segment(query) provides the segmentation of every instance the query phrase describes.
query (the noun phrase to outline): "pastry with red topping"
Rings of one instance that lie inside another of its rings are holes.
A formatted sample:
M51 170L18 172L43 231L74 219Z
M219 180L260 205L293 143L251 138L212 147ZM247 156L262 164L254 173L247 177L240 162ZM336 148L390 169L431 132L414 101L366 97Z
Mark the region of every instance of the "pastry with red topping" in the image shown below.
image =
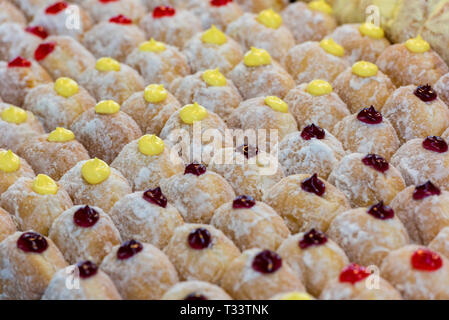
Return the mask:
M439 98L449 106L449 73L447 73L447 74L441 77L437 82L434 87L435 90L438 94Z
M169 6L162 5L157 7L151 12L145 15L141 20L140 25L141 29L145 31L147 38L152 38L164 42L182 49L188 40L193 37L196 33L201 32L202 28L201 21L191 12L187 10L179 10Z
M357 113L346 117L335 125L333 132L336 137L340 140L344 148L352 152L365 153L373 153L384 156L388 161L400 146L400 141L393 126L387 118L382 115L373 105L362 109Z
M94 263L88 260L84 260L63 269L58 270L53 276L49 284L42 297L42 300L120 300L122 299L111 279ZM71 288L67 286L67 282L71 277L79 286L79 288ZM68 270L72 270L72 273L68 273Z
M388 282L383 277L379 277L379 275L372 275L371 271L365 267L355 264L351 264L342 269L338 278L333 280L327 284L320 295L320 299L325 300L402 300L401 294Z
M0 297L5 300L40 300L50 281L55 272L67 266L67 264L58 248L51 240L38 233L31 231L26 232L15 232L9 236L0 243L0 272L2 275L0 278Z
M178 282L178 276L175 268L164 253L155 247L147 243L142 243L135 240L128 240L117 246L105 257L100 267L113 281L123 299L130 300L156 300L160 299L166 291Z
M240 300L265 300L277 294L293 291L305 292L304 286L299 278L291 267L275 252L264 249L253 248L245 251L231 262L226 269L221 281L221 287L225 290L233 297Z
M4 192L13 184L22 177L31 178L36 177L32 168L25 159L21 158L10 150L7 150L0 148L0 195Z
M436 251L442 254L448 259L449 259L449 227L443 227L437 235L428 245L428 246L431 250Z
M49 236L62 252L67 262L71 264L76 263L76 261L89 260L96 264L100 264L105 256L111 252L113 247L121 243L121 237L111 218L101 209L97 207L85 205L76 205L63 212L53 223L50 230Z
M96 22L106 21L121 14L127 17L132 20L136 23L143 17L146 11L144 6L141 1L137 0L86 0L82 2L82 5L85 9Z
M121 14L120 15L110 18L109 21L104 21L97 24L84 34L83 41L84 46L97 58L106 57L110 57L122 62L124 62L129 54L143 42L145 41L145 35L137 26L133 24L132 20Z
M248 249L260 247L272 250L276 250L279 246L290 234L289 230L282 219L271 207L260 201L256 201L253 197L245 195L240 195L231 202L224 204L215 211L211 221L211 225L220 230L230 239L234 242L239 249L243 251Z
M7 238L10 235L16 232L16 225L12 217L8 212L1 208L0 209L0 242Z
M41 27L38 26L25 28L23 26L16 23L4 23L0 25L0 60L9 61L19 56L29 59L33 59L35 50L43 39L47 37L46 31Z
M284 240L278 250L278 253L282 256L285 261L295 272L302 281L307 289L313 296L318 297L324 288L328 283L339 275L344 266L349 264L348 258L343 250L331 239L327 235L320 231L312 228L306 232L296 234Z
M292 233L304 232L314 228L323 232L326 232L332 220L339 214L351 208L348 200L342 192L326 181L318 177L317 174L310 175L304 174L299 174L286 177L267 191L262 200L269 205L281 215Z
M1 1L0 4L0 25L3 24L10 22L11 23L15 23L20 25L21 26L25 26L27 23L26 17L24 15L15 5L8 1Z
M172 287L162 296L161 300L187 300L185 301L194 300L232 300L228 293L227 293L220 287L216 285L203 281L191 280L177 283Z
M206 29L210 28L212 25L216 25L220 29L224 31L228 25L243 15L244 12L242 7L235 1L229 0L193 0L189 1L183 1L192 3L186 7L192 11L195 15L199 17L202 23L203 28ZM175 5L175 7L180 7Z
M401 294L404 299L413 300L445 300L449 299L449 260L438 253L427 248L414 245L409 245L391 252L385 259L381 268L381 273L385 279L389 281Z
M415 138L424 138L431 135L441 135L449 125L449 108L438 96L437 92L429 85L421 85L419 86L411 85L401 87L394 91L386 102L382 111L386 118L389 119L396 131L402 143Z
M201 223L208 224L216 210L223 204L232 201L235 197L234 191L229 183L222 177L216 173L207 170L205 165L196 163L191 163L185 167L184 173L179 173L160 181L160 186L163 193L167 198L169 202L175 206L181 214L186 222L191 223Z
M181 280L198 280L212 283L219 284L224 272L230 265L232 261L240 255L240 251L229 238L227 238L223 232L210 225L200 224L192 224L188 223L176 228L171 238L164 251L177 270Z
M259 12L262 10L272 8L278 11L282 10L286 5L287 7L288 1L286 0L233 0L237 2L236 3L240 4L245 11L255 12Z

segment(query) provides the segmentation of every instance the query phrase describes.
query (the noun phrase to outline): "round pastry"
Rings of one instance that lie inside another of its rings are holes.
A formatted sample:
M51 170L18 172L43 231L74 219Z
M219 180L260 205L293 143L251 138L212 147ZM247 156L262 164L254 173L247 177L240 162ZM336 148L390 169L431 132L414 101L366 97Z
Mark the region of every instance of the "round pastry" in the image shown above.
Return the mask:
M15 152L19 149L22 143L33 137L44 133L44 130L41 124L34 115L30 112L14 106L4 103L0 103L0 148L10 149Z
M23 58L19 56L8 62L4 61L0 61L0 95L4 101L18 106L22 106L25 96L30 90L38 85L51 82L51 78L49 75L37 62Z
M335 125L333 132L336 137L340 140L343 145L344 149L354 152L365 153L373 153L378 154L384 157L388 160L396 151L400 145L400 141L393 126L388 119L384 119L381 113L372 106L363 109L358 113L346 117Z
M284 240L278 250L278 252L297 274L304 284L308 292L317 297L320 295L326 284L338 276L343 267L350 263L345 253L335 242L330 239L323 233L315 229L311 229L304 233L298 233Z
M375 64L365 61L359 61L339 75L334 82L334 89L339 96L347 105L351 113L358 112L363 106L372 105L376 106L380 111L387 100L394 91L395 87L389 78L381 72Z
M362 24L345 24L338 27L334 30L330 36L345 49L346 59L351 63L362 60L375 63L380 54L388 47L390 46L390 42L385 38L385 34L383 29L371 23L367 22Z
M449 259L449 227L446 227L442 229L441 230L433 240L429 243L428 247L432 250L436 251L442 254L447 258Z
M199 280L219 284L225 270L230 264L233 259L237 258L240 254L239 249L219 230L210 225L200 224L192 224L188 223L176 228L167 246L165 247L164 252L176 268L181 280Z
M449 299L449 260L437 253L432 251L425 247L421 247L416 245L409 245L391 252L385 259L381 268L381 274L400 292L404 299L413 300L445 300Z
M71 169L61 178L59 182L69 194L72 199L74 204L79 205L87 205L99 207L108 213L115 203L126 195L133 192L127 181L120 172L113 168L111 168L104 162L96 158L89 160L79 162L76 166Z
M53 223L50 230L49 236L62 252L67 262L71 264L76 263L76 261L89 260L97 264L101 263L104 257L111 252L113 247L120 244L121 240L119 232L110 217L99 208L86 205L77 205L63 212Z
M354 264L350 264L342 270L338 278L331 281L326 285L321 294L320 299L325 300L402 300L400 293L388 282L384 278L372 274L368 268Z
M331 38L327 38L317 42L308 41L295 46L289 50L283 62L287 70L295 80L297 84L301 84L305 82L309 82L316 79L326 80L332 83L338 75L348 68L349 64L343 57L345 52L343 47L338 44Z
M327 179L330 173L337 165L344 156L345 152L341 143L331 134L326 130L319 127L313 124L307 126L300 132L291 133L283 138L279 146L279 160L284 170L286 176L297 174L311 174L316 173L321 177Z
M160 188L156 188L130 194L119 200L110 211L110 215L119 230L121 235L124 240L129 240L133 239L151 244L162 250L168 243L176 228L184 223L182 218L177 209L172 205L167 202L167 198L163 195Z
M83 41L84 46L97 58L106 57L111 57L119 61L124 62L127 56L145 40L145 36L142 30L132 23L132 20L122 15L118 15L106 21L100 22L87 32L84 34Z
M268 250L254 248L245 251L228 265L221 281L222 288L228 292L234 298L240 300L265 300L277 294L293 291L305 291L304 287L301 281L290 266L275 252Z
M308 41L319 41L332 32L337 26L336 20L332 15L332 7L323 0L316 0L307 4L303 2L293 2L282 11L282 16L284 23L291 31L297 43L302 43Z
M90 17L83 8L75 4L70 4L63 1L59 1L53 3L45 8L41 8L34 16L34 18L31 22L31 25L38 25L43 27L50 35L61 35L70 36L78 40L82 39L84 33L92 27L92 22ZM70 17L76 14L76 18Z
M20 230L34 230L44 235L48 235L49 230L54 220L63 212L72 206L72 202L67 192L61 186L48 176L39 173L35 179L24 177L20 178L3 193L0 198L0 206L9 212L14 216Z
M441 189L430 181L425 182L427 183L415 186L410 186L398 194L391 203L398 217L404 224L412 241L418 244L428 245L438 234L444 228L449 225L449 192Z
M237 148L226 147L217 151L208 165L209 169L219 174L226 179L238 195L248 195L261 202L264 193L270 188L277 183L284 177L282 168L275 155L269 154L255 146L255 144L240 144L240 141Z
M416 85L427 84L432 85L436 83L440 77L449 72L449 68L437 53L430 48L430 45L419 36L408 40L404 43L392 45L384 50L378 58L376 63L382 72L386 74L393 82L398 87L412 84Z
M227 181L215 172L207 171L205 166L201 164L193 163L186 166L184 173L179 173L174 175L169 178L161 180L160 184L163 194L167 197L168 201L176 207L183 217L186 222L193 223L209 223L216 209L226 202L232 201L235 197L234 191Z
M449 158L448 145L446 141L440 137L434 136L430 136L424 139L413 139L402 145L393 156L391 160L392 165L400 171L407 185L420 185L429 180L444 189L449 190Z
M448 107L438 96L434 89L429 85L421 85L417 87L413 85L397 88L386 102L382 110L386 118L389 119L398 134L401 142L405 142L411 139L418 138L424 138L430 135L441 135L449 125L449 111Z
M429 10L429 16L427 20L423 25L420 31L422 35L430 44L435 51L439 53L441 57L442 57L448 65L449 61L449 55L447 51L447 47L443 43L448 42L448 35L446 27L448 25L449 9L449 5L446 1L442 0L434 0L436 1L426 2L430 5L434 4L433 10Z
M238 3L231 0L206 0L208 1L200 0L195 0L191 1L185 1L192 4L186 6L194 13L194 14L200 18L203 28L206 29L210 28L213 25L215 25L222 30L226 30L227 26L244 14L243 9ZM178 9L180 7L175 5Z
M16 232L16 226L14 221L11 215L7 212L4 209L0 208L0 242L7 238L10 235Z
M328 131L332 131L336 123L345 117L351 115L347 106L333 90L332 85L326 81L317 79L308 83L304 83L289 91L283 100L288 104L290 113L295 117L299 128L303 128L311 124L314 124Z
M170 148L165 146L163 140L154 135L146 135L125 145L111 165L123 174L127 179L133 190L144 190L158 187L161 179L168 178L179 173L183 173L184 169L184 165L182 161L176 153L171 151Z
M36 13L37 12L42 8L44 8L50 5L56 1L54 0L12 0L11 2L22 11L23 15L24 13L27 19L31 20Z
M40 135L29 139L20 146L19 154L31 164L35 172L39 173L43 173L58 181L65 173L80 161L90 159L89 155L83 145L76 140L72 131L59 127L49 134Z
M97 265L91 261L85 260L60 270L55 273L43 295L41 300L121 300L120 295L111 279L101 270L99 270ZM67 287L67 281L70 281L71 278L80 287L74 288ZM73 270L70 274L70 270Z
M79 81L80 76L86 69L95 67L95 58L90 52L74 39L68 36L51 36L38 46L34 53L34 57L49 73L54 79L61 77L68 77L73 79Z
M449 106L449 73L447 73L447 74L441 77L435 85L434 88L435 90L438 94L440 99L444 102Z
M51 240L35 232L28 232L16 232L9 236L0 243L0 275L0 297L5 300L36 300L40 299L48 285L54 273L58 270L68 266L59 250Z
M121 14L129 18L137 23L143 16L146 11L141 1L137 0L86 0L82 2L82 6L87 10L90 15L96 22L105 21L109 20L111 18Z
M138 48L134 49L128 56L126 60L126 64L138 71L144 79L146 83L160 83L167 87L168 87L173 80L179 77L183 77L190 74L190 68L187 60L183 53L177 48L155 40L152 37L151 40L141 43Z
M253 47L264 49L269 52L272 57L277 61L281 62L286 55L289 49L295 45L295 40L292 34L288 28L282 24L282 17L271 9L267 9L262 11L257 15L250 13L245 13L236 20L229 24L226 30L227 34L238 42L245 51Z
M58 127L69 128L77 117L89 109L92 109L96 104L95 100L84 88L79 86L74 80L64 77L56 79L55 83L42 84L30 90L26 96L23 104L23 108L32 112L42 123L47 132L54 130Z
M388 204L392 201L395 196L405 188L405 183L399 171L388 163L386 159L376 154L369 154L353 153L344 157L334 168L329 176L328 180L346 195L353 207L365 207L383 201Z
M228 75L228 76L238 88L244 100L260 96L269 95L277 96L283 98L295 85L293 78L284 70L280 64L272 60L271 57L267 51L253 47L252 49L245 54L244 58Z
M239 4L240 4L245 11L255 12L259 12L262 10L272 8L278 11L282 10L286 5L287 7L288 1L286 0L234 0Z
M193 73L196 72L207 69L218 68L223 74L227 75L243 58L243 52L241 46L234 40L212 25L212 27L202 33L199 33L193 36L185 45L183 51L187 58Z
M80 83L97 101L104 100L113 100L121 104L135 92L144 90L144 79L134 69L111 58L107 57L104 57L97 60L95 67L87 69L85 71L79 78Z
M232 298L220 287L207 282L201 281L194 280L190 281L180 282L171 287L162 297L161 300L232 300Z
M122 297L128 300L159 300L168 289L178 282L178 276L174 267L165 254L155 247L149 244L140 242L133 240L127 240L122 245L114 247L112 251L104 259L101 265L101 269L110 276Z
M202 30L201 22L192 12L185 10L178 10L172 7L166 6L157 6L154 10L143 17L140 23L141 29L145 31L147 38L154 38L180 48L182 48L191 37Z
M339 214L349 209L350 205L344 194L332 185L326 181L318 178L317 174L310 175L302 174L288 176L268 190L262 200L269 205L279 214L283 217L287 225L292 233L304 232L314 228L324 232L328 229L330 222Z
M264 203L254 200L252 196L240 195L231 202L226 203L216 210L211 221L211 225L222 231L228 237L233 241L240 250L245 250L259 247L266 248L270 250L276 250L279 246L290 234L289 230L280 216L270 207Z
M217 68L198 72L192 75L176 79L171 83L170 90L183 106L189 103L196 102L207 109L217 114L225 121L229 118L230 114L237 108L242 101L242 98L238 90L233 83L233 82L225 78L223 74Z
M0 23L0 60L9 61L19 56L29 59L33 58L34 52L37 47L43 39L47 37L46 31L41 27L37 26L24 29L23 26L16 23ZM3 1L0 4L0 7L2 3L8 3Z
M21 177L34 178L35 176L34 172L30 165L27 163L25 159L21 158L15 154L10 150L0 149L0 195L4 192Z
M24 27L27 23L26 18L22 12L14 5L8 1L1 1L0 4L0 25L6 23L10 22L18 24Z
M136 139L142 135L140 128L130 116L120 110L120 105L112 100L103 100L97 104L94 108L87 110L74 121L71 128L77 138L86 148L91 156L100 158L109 164L113 161L123 148L127 144Z

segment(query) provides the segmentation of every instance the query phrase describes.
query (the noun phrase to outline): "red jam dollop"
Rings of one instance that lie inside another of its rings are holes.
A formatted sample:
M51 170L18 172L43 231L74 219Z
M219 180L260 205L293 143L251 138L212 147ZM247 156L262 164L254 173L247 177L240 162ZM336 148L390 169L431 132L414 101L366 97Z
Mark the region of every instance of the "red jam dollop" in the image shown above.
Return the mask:
M84 228L88 228L91 227L97 223L100 217L100 216L99 212L92 208L87 205L83 207L78 209L74 214L73 219L75 224L79 226Z
M117 257L119 260L123 260L128 259L132 257L138 253L143 250L143 245L139 242L135 240L128 240L123 243L119 248L117 252Z
M315 173L309 178L301 182L301 187L304 191L316 194L316 195L321 196L324 194L325 190L325 184L319 179L317 174Z
M257 271L261 273L267 274L276 272L278 269L282 267L282 258L275 252L268 250L264 250L255 256L252 264L252 268L256 271Z
M62 2L57 2L50 6L46 8L45 13L47 14L54 15L59 13L62 11L63 11L68 8L68 4L66 2L60 1Z
M357 119L362 122L369 124L378 124L382 122L383 118L381 113L374 108L374 106L370 106L370 107L362 109L357 115Z
M209 247L211 243L212 238L210 233L207 229L203 228L199 228L194 230L189 234L188 239L188 243L191 248L197 250L201 250Z
M366 268L357 264L354 263L344 268L340 274L339 281L342 282L348 282L352 284L354 284L370 276L371 274Z
M143 194L143 199L149 202L159 206L163 208L166 208L167 204L167 199L163 194L160 187L156 187L158 188L146 190Z
M201 294L197 293L192 293L188 295L183 299L187 301L192 300L207 300L209 299L205 296Z
M41 38L42 39L44 39L48 37L48 33L43 26L33 26L35 27L30 26L26 28L25 31L34 35Z
M378 219L384 220L391 219L394 217L394 210L390 207L386 205L385 205L383 201L380 201L380 202L376 204L371 206L368 210L367 213L374 217Z
M314 125L316 124L312 124L307 126L302 130L301 135L301 137L305 140L309 140L313 138L320 139L324 139L325 135L325 131L321 127Z
M257 155L259 151L258 147L256 146L255 146L244 144L236 149L237 152L241 153L248 159L253 157Z
M125 25L132 24L132 20L125 16L121 14L120 15L113 17L109 19L109 22L119 24L123 24Z
M56 43L50 42L48 43L43 43L39 45L35 51L34 56L36 60L36 61L40 61L46 58L49 54L53 52L56 46Z
M233 201L233 205L232 205L234 209L245 209L252 208L256 203L255 199L251 196L245 195L239 195L241 196L237 196Z
M424 140L422 144L424 149L428 149L427 150L436 152L441 153L448 151L448 145L444 139L438 136L429 136Z
M217 7L226 5L231 2L233 1L231 0L211 0L210 3L213 6L217 6Z
M90 261L86 260L78 263L76 265L79 271L79 274L80 278L84 279L89 278L97 274L98 270L98 266L94 263Z
M31 62L26 59L19 56L17 57L8 63L8 67L12 68L15 67L19 67L26 68L31 67Z
M153 16L153 18L161 18L174 16L176 14L176 10L173 8L169 6L159 6L155 8L154 9L152 14Z
M438 96L437 95L436 91L429 85L424 85L422 86L418 86L414 93L418 98L424 102L430 102L437 99Z
M439 195L441 194L441 190L430 181L427 181L427 182L421 185L415 187L415 189L413 193L413 199L416 200L420 200L430 196Z
M380 173L386 172L389 168L389 164L387 160L380 156L375 154L367 154L362 160L363 164L367 166L371 167L377 171L382 172Z
M207 169L205 165L204 164L194 163L193 163L186 166L184 174L193 174L197 176L199 176L205 173L206 173Z
M313 228L311 230L304 234L303 238L299 241L299 246L301 249L305 249L311 246L317 246L325 244L328 240L325 234L322 232Z
M48 247L48 243L44 236L38 233L32 232L26 232L21 235L17 241L17 247L23 251L25 252L34 253L41 253L45 251Z
M443 261L439 254L428 249L419 249L412 254L411 261L412 267L417 270L430 272L435 271L441 268L443 264Z

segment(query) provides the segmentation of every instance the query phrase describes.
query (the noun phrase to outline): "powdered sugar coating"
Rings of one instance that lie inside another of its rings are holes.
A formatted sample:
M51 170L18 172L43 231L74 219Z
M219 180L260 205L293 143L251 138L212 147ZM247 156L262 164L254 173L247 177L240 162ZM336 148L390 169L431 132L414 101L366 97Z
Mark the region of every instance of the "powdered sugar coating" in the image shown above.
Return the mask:
M442 229L441 230L438 234L428 245L431 250L437 251L442 254L447 258L449 259L449 227L446 227Z
M1 2L0 3L0 25L6 23L11 22L16 23L22 26L25 26L27 22L25 17L21 11L14 5L8 1L3 1Z
M434 89L437 91L439 98L449 106L449 73L447 73L439 79L437 83L435 84Z
M232 298L220 287L207 282L201 281L194 280L190 281L179 282L172 287L163 295L162 300L183 300L187 297L192 294L205 296L209 300L232 300Z
M26 16L29 20L42 8L45 8L56 2L53 0L12 0L11 2L19 8Z
M205 1L203 0L191 0L189 1L184 1L192 4L186 6L201 20L203 28L206 29L210 28L214 24L218 28L224 31L228 25L244 14L243 10L241 6L236 2L229 2L224 5L218 6L211 5L210 0Z
M13 172L5 172L2 170L0 170L0 195L7 190L9 186L10 186L21 177L34 178L35 176L34 172L30 165L29 165L25 159L21 158L19 158L20 162L20 166L19 166L18 170L17 170ZM0 148L0 153L1 153L8 150Z
M12 217L8 212L1 208L0 209L0 242L7 238L10 235L16 232L16 226L14 221Z
M428 10L429 15L428 19L424 23L421 30L422 37L428 41L431 46L443 59L448 65L449 61L449 55L444 44L448 42L448 36L446 28L448 24L449 12L449 6L447 2L441 1L432 1L435 3L427 3L434 7Z
M96 22L105 21L120 14L124 15L129 18L136 22L137 22L143 17L146 12L145 8L142 3L138 0L123 0L103 2L99 0L86 0L82 2L82 6L87 10L89 14Z
M42 39L30 33L25 31L23 26L19 24L15 23L0 23L0 60L10 61L15 58L19 56L24 58L29 59L33 58L34 52L37 47L40 43ZM7 3L6 1L1 3Z

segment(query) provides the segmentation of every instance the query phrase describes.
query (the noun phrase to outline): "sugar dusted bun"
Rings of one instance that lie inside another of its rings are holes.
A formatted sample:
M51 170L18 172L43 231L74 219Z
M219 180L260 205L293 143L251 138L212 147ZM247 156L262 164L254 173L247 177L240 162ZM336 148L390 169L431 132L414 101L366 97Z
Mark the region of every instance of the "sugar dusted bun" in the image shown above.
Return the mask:
M29 59L33 58L35 50L42 40L41 38L31 33L25 31L23 25L11 22L6 22L4 23L0 23L0 59L5 61L9 61L19 56ZM0 6L9 2L3 1Z
M10 235L16 232L16 226L14 221L12 217L8 212L1 208L0 209L0 242L7 238Z
M7 22L17 23L18 25L25 26L26 24L26 18L24 15L15 5L8 1L2 1L0 4L0 24L9 23Z
M130 0L108 1L104 2L99 0L87 0L82 2L82 5L92 18L97 22L104 21L116 16L122 14L137 22L141 19L146 11L143 5L140 1L136 0Z
M220 287L207 282L201 281L193 280L191 281L179 282L172 287L163 295L162 300L232 300L228 293L227 293Z
M0 168L0 196L4 192L21 177L34 178L35 174L32 168L25 159L19 157L19 165L17 169L13 171L5 171ZM9 150L7 150L0 148L0 154L3 154Z

